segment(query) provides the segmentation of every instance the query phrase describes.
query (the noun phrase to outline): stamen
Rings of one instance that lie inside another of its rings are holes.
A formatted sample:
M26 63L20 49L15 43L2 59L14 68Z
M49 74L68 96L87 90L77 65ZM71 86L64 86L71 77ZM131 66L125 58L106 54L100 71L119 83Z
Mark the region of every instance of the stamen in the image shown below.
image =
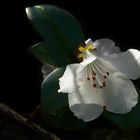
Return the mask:
M88 77L90 78L90 82L93 87L93 82L94 84L92 77L93 77L92 73L93 73L90 65L87 66L87 73L88 71L87 76Z
M87 80L90 80L89 76L88 78L87 76Z
M94 61L95 62L90 63L87 67L86 76L88 81L89 79L90 81L90 82L93 87L97 87L97 85L100 89L104 89L102 88L106 87L106 83L105 82L107 78L107 77L109 74L109 72L105 71L104 67L100 64L99 64Z
M91 66L94 71L96 71L97 74L96 75L97 81L101 87L103 82L104 82L101 77L101 75L100 77L101 73L99 73L98 68L97 70L94 64L95 63L92 63Z
M80 48L79 46L79 51L82 52L86 51L85 50L85 49L82 45Z
M85 47L86 50L92 50L93 49L93 45L91 44L87 44Z
M87 80L90 80L90 73L88 67L86 69L86 74Z
M97 70L98 71L103 75L105 75L106 74L104 70L103 69L101 70L102 69L97 67L99 66L96 66L100 64L96 64L95 60L94 63L93 63L95 67Z
M99 74L96 76L98 84L99 84L101 87L103 82L104 82L99 75Z
M96 78L94 77L91 78L94 80L96 80Z
M109 75L109 72L106 72L107 75Z
M80 55L77 57L82 58L83 58L83 52L88 51L86 50L92 51L96 51L96 48L92 45L94 44L88 43L86 44L84 43L80 45L79 48Z
M102 65L100 60L97 60L100 62L96 63L98 62L94 62L97 66L98 64L99 69L104 73L105 76L107 71L104 66L103 68L103 65Z
M107 78L105 74L104 77L105 80Z
M103 87L105 87L106 86L104 81L103 83Z

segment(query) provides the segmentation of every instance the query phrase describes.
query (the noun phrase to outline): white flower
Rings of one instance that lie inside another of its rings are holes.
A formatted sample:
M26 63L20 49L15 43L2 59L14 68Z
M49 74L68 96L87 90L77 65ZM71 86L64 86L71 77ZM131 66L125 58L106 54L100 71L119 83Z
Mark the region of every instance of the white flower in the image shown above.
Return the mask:
M71 64L67 66L63 76L59 80L60 90L59 88L58 92L68 93L69 106L71 111L80 119L82 119L85 121L90 121L96 119L100 115L101 115L104 109L111 112L118 113L127 113L137 104L138 100L138 95L135 88L133 84L129 79L135 80L140 77L140 51L134 49L130 49L125 52L120 52L120 49L116 46L115 46L114 42L108 39L100 39L94 42L89 38L85 43L85 45L79 48L80 53L79 57L83 57L83 61L78 64Z

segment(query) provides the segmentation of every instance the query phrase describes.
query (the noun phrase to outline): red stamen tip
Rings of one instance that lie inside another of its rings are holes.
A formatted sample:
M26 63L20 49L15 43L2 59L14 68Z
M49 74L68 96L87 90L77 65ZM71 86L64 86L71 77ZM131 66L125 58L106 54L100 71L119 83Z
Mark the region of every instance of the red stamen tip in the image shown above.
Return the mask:
M96 80L96 78L94 77L91 78L94 80Z
M88 78L87 76L87 80L90 80L89 76Z
M103 87L105 87L106 86L104 81L103 83Z
M106 72L107 75L109 75L109 72Z
M96 87L96 83L93 83L93 87Z
M105 74L104 77L105 80L107 78Z

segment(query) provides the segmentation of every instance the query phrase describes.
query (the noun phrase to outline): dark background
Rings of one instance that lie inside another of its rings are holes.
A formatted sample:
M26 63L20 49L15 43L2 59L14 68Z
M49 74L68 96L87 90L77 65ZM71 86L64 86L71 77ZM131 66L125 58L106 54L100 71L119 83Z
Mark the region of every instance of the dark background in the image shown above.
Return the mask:
M40 102L40 86L42 79L42 75L40 69L41 63L30 54L27 52L30 47L31 46L43 40L33 29L29 23L25 13L25 8L29 6L40 4L53 4L60 7L65 9L74 15L79 21L85 32L86 38L90 37L94 40L105 37L114 40L116 44L120 46L123 51L129 48L135 48L140 49L140 20L139 22L140 14L140 4L134 3L114 3L116 2L108 3L97 1L99 2L84 0L86 1L51 0L26 0L22 1L17 1L7 2L1 6L1 46L0 44L1 50L1 84L0 101L4 102L13 108L20 112L31 112Z

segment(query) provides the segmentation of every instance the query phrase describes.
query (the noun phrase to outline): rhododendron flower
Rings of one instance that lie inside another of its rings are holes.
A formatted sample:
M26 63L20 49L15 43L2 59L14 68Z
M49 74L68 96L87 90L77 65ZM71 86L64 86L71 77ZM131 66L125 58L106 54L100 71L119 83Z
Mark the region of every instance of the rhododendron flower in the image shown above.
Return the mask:
M90 121L96 119L100 115L101 115L105 108L108 111L115 113L120 113L120 114L129 112L138 102L138 95L136 90L133 84L130 79L134 80L140 77L140 51L134 49L130 49L125 52L120 52L119 47L115 46L114 41L107 39L100 39L94 42L89 38L84 44L84 45L79 48L80 53L79 57L82 57L83 61L81 63L71 64L67 66L65 71L63 75L59 80L60 89L57 92L68 93L68 98L70 110L80 119L82 119L85 121Z

